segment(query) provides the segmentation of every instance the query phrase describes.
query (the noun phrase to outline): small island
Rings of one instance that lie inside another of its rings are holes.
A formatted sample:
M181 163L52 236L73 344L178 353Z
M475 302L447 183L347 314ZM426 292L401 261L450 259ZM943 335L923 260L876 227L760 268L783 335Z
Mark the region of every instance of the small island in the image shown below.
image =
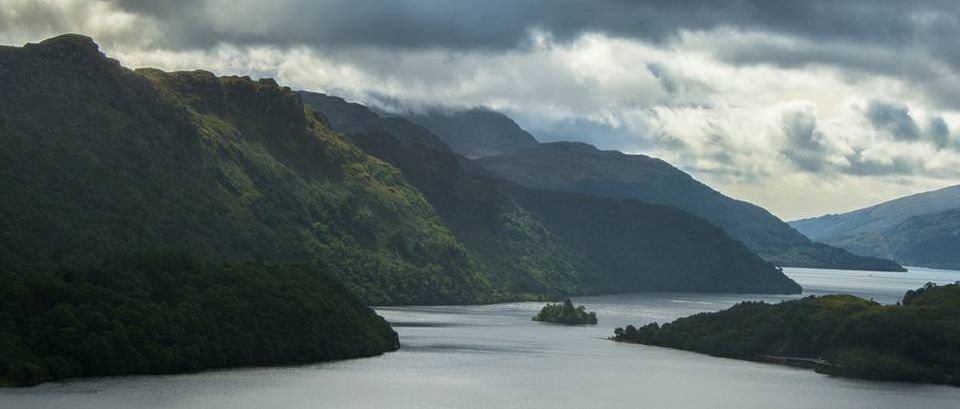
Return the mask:
M940 286L931 283L919 289L908 291L897 305L884 305L850 295L813 296L774 304L752 301L742 302L726 310L713 313L701 313L661 325L655 323L640 327L617 328L611 340L667 347L725 357L814 368L818 372L838 376L877 380L947 384L960 386L960 283Z
M532 320L535 321L564 324L569 325L593 325L597 324L596 312L587 312L584 306L575 307L569 298L562 303L550 304L545 305L541 310Z

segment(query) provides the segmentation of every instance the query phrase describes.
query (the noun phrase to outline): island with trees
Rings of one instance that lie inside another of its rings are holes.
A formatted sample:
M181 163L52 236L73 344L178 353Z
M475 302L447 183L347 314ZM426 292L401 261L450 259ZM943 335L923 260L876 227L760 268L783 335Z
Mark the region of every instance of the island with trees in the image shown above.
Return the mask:
M738 359L783 363L814 367L819 372L832 375L877 380L934 383L960 386L960 283L940 286L931 283L919 289L908 291L897 305L884 305L850 295L813 296L774 304L752 301L742 302L724 311L698 314L661 325L655 323L640 327L617 328L611 340L667 347Z
M532 318L533 321L537 321L570 325L593 325L597 324L596 312L587 312L584 306L575 307L569 298L562 303L550 304L545 305L537 315Z

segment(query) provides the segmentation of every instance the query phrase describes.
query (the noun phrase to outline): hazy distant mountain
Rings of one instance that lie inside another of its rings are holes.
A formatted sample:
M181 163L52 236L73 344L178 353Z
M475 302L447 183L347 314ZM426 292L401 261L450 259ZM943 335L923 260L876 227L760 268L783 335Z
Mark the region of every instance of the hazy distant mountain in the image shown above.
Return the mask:
M328 123L333 130L345 134L388 132L394 137L407 144L422 144L441 151L450 151L448 144L443 141L424 127L400 117L382 117L362 105L348 102L338 97L324 94L305 91L298 91L301 98L315 109Z
M854 256L844 250L813 242L764 209L749 203L730 198L714 190L664 161L642 155L629 155L616 151L603 151L585 143L558 142L541 144L520 151L482 158L476 161L482 166L508 179L529 187L584 193L614 198L635 198L651 203L674 206L704 218L725 229L732 237L742 241L751 249L767 260L782 266L885 270L902 270L900 266L888 260Z
M203 71L168 73L151 69L133 71L104 56L90 38L70 35L20 47L0 47L0 192L0 272L13 272L33 266L84 265L124 254L167 248L182 249L202 259L306 263L333 274L366 302L381 304L467 303L489 300L486 285L476 277L464 249L420 193L404 181L397 169L371 157L322 124L293 91L270 80L254 81L246 77L218 77Z
M538 143L533 136L521 128L511 119L501 113L480 108L461 111L446 111L436 110L425 113L408 115L407 118L431 131L458 153L468 158L473 159L521 150L534 146Z
M911 217L948 210L960 207L960 185L922 193L900 198L865 208L841 214L832 214L789 222L792 226L802 233L815 240L824 239L830 239L850 234L875 232L887 230Z
M746 292L796 292L800 287L709 223L676 209L646 204L635 200L620 200L573 193L544 191L516 185L478 167L469 160L446 150L437 150L387 132L347 133L365 151L400 168L405 179L421 191L468 250L483 275L502 291L516 293L565 294L651 290ZM361 115L345 116L344 101L314 94L303 94L306 103L321 102L314 107L333 124L352 122ZM388 127L369 122L364 128L379 130ZM343 129L361 128L356 123Z
M800 231L812 238L844 248L858 254L892 258L904 264L951 268L960 268L960 197L960 185L938 190L912 195L851 212L795 221L790 224Z

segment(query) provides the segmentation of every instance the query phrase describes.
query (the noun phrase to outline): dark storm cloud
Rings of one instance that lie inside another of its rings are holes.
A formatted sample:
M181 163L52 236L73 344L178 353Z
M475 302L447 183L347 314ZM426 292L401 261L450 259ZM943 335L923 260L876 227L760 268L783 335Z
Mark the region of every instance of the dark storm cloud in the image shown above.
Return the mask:
M928 128L928 132L934 144L939 148L945 148L951 144L951 134L948 125L942 117L937 116L931 119Z
M908 107L902 104L877 101L871 101L865 114L875 129L887 133L895 139L902 141L914 141L920 138L920 129L916 122L911 115Z
M647 63L647 69L660 83L662 88L669 94L674 94L678 89L677 81L673 77L662 65L654 63Z
M900 156L893 156L884 161L880 161L873 159L867 159L862 154L862 150L846 157L849 164L842 169L845 173L858 176L875 176L898 175L910 175L924 170L924 164L920 159Z
M115 0L116 4L129 11L153 17L172 27L169 39L183 47L220 41L333 46L366 46L396 48L427 48L500 50L522 46L529 40L529 30L538 29L548 33L557 41L569 41L588 31L655 41L671 38L681 30L706 30L725 28L786 34L822 41L841 41L899 47L920 46L941 49L939 54L951 63L960 63L960 50L957 45L959 3L954 1L834 0L795 1L757 0L716 1L712 0L635 1L617 0L497 0L475 1L423 0L330 0L322 1L294 0L247 2L242 5L220 2Z
M952 145L950 130L948 125L943 118L939 116L931 117L925 130L920 127L910 112L909 107L903 104L879 101L871 101L864 115L875 129L899 141L923 141L931 144L938 149L948 148Z
M781 153L799 168L806 171L815 172L820 171L824 166L826 150L822 144L823 134L817 130L817 118L812 112L803 110L786 113L783 118L781 126L783 133L787 140L787 144Z
M842 66L859 72L904 77L921 80L930 79L939 75L936 65L918 55L914 48L905 52L897 47L869 46L859 46L855 43L834 41L828 42L788 42L765 42L761 41L731 42L713 50L714 55L723 61L734 64L768 64L783 68L800 68L813 65ZM908 58L905 54L913 53L912 58Z

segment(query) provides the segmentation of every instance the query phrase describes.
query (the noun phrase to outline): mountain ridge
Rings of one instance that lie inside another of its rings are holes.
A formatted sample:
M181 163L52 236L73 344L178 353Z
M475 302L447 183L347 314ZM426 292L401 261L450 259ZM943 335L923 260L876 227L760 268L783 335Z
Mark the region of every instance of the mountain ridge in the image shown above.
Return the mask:
M656 204L674 206L706 219L725 229L731 236L741 241L764 258L781 266L886 270L904 271L899 265L888 260L856 256L840 249L813 242L761 207L725 196L661 159L599 149L583 142L554 142L538 144L534 147L494 156L479 158L476 163L501 176L525 186L590 194L614 198L633 198Z
M153 69L129 70L102 54L90 38L68 34L36 44L0 49L0 142L0 186L12 199L0 201L0 255L8 269L94 264L119 254L149 251L157 247L187 250L198 257L214 260L310 263L335 275L366 302L376 304L444 304L484 301L489 287L476 277L463 249L419 192L405 182L397 169L362 152L343 137L329 130L295 93L272 80L233 76L221 77L202 71L168 73Z
M826 215L789 222L798 230L818 239L859 254L892 258L907 264L930 267L956 269L960 267L960 189L958 185L902 197L846 213Z
M401 170L405 178L423 192L489 277L489 282L506 283L507 287L524 292L546 289L557 296L581 293L620 292L644 290L757 291L797 291L799 287L710 224L683 211L629 199L619 200L574 193L552 192L520 186L479 167L470 160L448 150L435 150L404 136L394 137L377 124L353 123L343 129L374 130L370 132L345 133L366 152L393 164ZM328 111L320 113L335 123L352 120L369 121L370 115L353 115L342 107L345 101L319 94L301 93L308 104L325 107ZM683 241L683 232L698 230L699 240ZM685 252L683 256L671 257L666 255ZM698 243L707 243L695 252ZM659 244L669 247L656 249Z
M484 108L476 107L462 110L429 109L421 113L400 114L402 117L422 126L437 136L455 151L470 159L474 159L522 150L534 146L538 143L534 136L522 128L511 119L502 113ZM489 143L492 138L497 143Z

